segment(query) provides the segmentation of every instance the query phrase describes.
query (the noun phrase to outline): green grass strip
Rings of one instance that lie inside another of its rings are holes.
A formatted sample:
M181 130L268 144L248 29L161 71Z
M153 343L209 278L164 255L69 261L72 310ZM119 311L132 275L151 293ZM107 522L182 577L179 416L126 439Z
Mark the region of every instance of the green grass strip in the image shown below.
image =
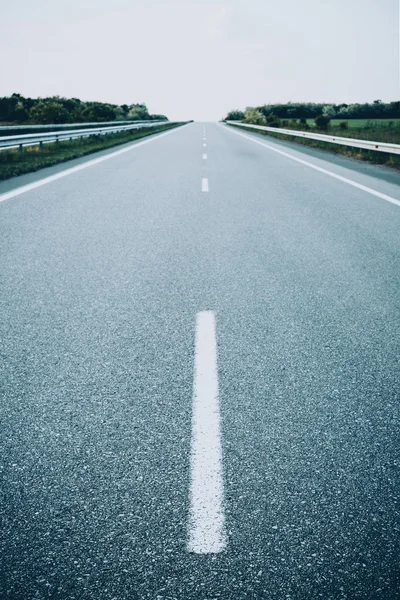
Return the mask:
M39 169L80 157L145 137L163 131L177 127L185 123L178 124L168 124L142 129L136 129L120 132L67 140L39 145L24 147L22 151L15 149L0 151L0 181L19 175L39 170Z

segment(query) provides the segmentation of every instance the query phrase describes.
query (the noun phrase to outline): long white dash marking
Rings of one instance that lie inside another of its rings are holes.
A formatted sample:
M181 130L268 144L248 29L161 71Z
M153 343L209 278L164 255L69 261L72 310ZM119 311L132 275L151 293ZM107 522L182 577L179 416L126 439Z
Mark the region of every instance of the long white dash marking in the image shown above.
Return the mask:
M215 324L215 315L211 310L197 313L196 327L192 428L190 508L188 546L189 552L204 554L221 552L226 546L226 538L224 524L222 454L220 434L220 416L218 394L217 354Z
M202 192L208 192L209 190L208 178L202 178Z
M280 150L270 145L253 138L249 136L236 131L229 127L229 131L253 142L257 144L265 147L275 152L291 159L297 162L327 175L348 184L365 192L385 200L396 205L400 206L400 201L392 197L382 193L344 177L311 163L296 157L286 152Z
M205 143L203 143L203 147L206 147L208 145Z
M181 129L181 127L177 127L172 130L159 134L149 139L137 143L124 148L101 157L87 161L81 164L71 168L69 168L58 173L29 184L16 188L6 193L0 194L0 202L2 202L15 197L51 182L62 178L84 169L108 160L125 153L133 150L139 147L157 140L164 136L172 134Z
M202 157L205 161L207 158L207 154L203 154Z

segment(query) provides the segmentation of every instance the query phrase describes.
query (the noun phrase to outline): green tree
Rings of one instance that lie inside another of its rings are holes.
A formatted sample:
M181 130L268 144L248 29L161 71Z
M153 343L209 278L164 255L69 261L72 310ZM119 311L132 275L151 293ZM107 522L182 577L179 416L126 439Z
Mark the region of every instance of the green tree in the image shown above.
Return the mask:
M103 122L114 121L116 117L116 110L111 105L100 103L88 103L82 111L82 118L87 122Z
M336 115L336 109L334 105L325 105L323 109L323 115L327 115L330 118L334 118Z
M35 123L42 124L53 124L66 123L70 121L70 113L62 104L62 103L52 99L40 99L31 109L29 113L30 120Z
M129 120L149 120L150 118L150 114L149 116L148 110L145 104L132 104L131 106L130 104L128 116Z
M244 121L245 123L261 125L265 125L266 123L266 119L264 115L257 109L253 107L247 107L245 111L244 117Z
M14 94L10 97L4 97L0 98L0 121L5 122L15 121L15 111L18 105L19 101L18 95Z
M77 98L68 98L56 96L36 99L26 98L19 94L14 93L9 97L0 97L0 122L13 123L22 123L28 121L40 124L53 124L74 122L78 123L85 122L99 122L130 119L135 120L169 120L165 115L150 115L145 104L127 104L117 105L99 102L84 102Z
M239 110L233 110L229 112L228 113L225 119L226 120L239 121L243 120L244 116L244 112Z
M18 105L15 109L13 116L13 120L19 123L23 123L27 121L29 118L29 111L27 110L22 106Z

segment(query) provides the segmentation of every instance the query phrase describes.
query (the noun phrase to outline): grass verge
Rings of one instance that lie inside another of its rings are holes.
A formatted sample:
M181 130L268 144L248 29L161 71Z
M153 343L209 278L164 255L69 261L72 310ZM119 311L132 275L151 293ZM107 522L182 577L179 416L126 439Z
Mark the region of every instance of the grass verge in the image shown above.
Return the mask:
M246 130L267 136L299 144L324 150L331 153L344 155L375 164L387 166L398 169L400 169L400 155L397 155L384 152L379 152L371 150L365 150L357 148L353 148L348 146L341 146L336 144L314 140L276 133L263 131L246 127ZM243 127L232 125L235 127L243 131Z
M330 127L335 128L333 129L339 128L340 123L345 122L347 123L349 129L358 129L356 130L365 129L378 129L391 130L400 127L400 119L390 119L386 118L378 119L352 119L345 118L341 119L331 119L330 123ZM306 119L307 124L312 128L315 128L315 124L314 119Z
M18 149L0 151L0 181L19 175L39 170L39 169L80 157L132 141L185 124L179 124L168 124L157 126L153 128L137 129L104 135L91 136L86 138L61 141L47 144L25 147L21 153Z

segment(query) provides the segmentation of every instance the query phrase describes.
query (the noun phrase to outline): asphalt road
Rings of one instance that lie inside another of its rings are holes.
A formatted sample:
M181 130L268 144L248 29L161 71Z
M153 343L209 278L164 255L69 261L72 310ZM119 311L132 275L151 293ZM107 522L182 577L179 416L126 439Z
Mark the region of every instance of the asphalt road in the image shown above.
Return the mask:
M1 468L1 566L0 597L5 600L216 600L400 599L399 372L400 296L400 206L275 152L274 148L400 201L400 175L393 171L247 133L247 140L222 125L193 123L113 157L0 202ZM222 452L221 543L217 550L197 552L190 545L193 410L196 321L199 313L215 315L220 422L219 439ZM64 165L0 184L0 194L68 168ZM71 162L80 167L96 157Z

